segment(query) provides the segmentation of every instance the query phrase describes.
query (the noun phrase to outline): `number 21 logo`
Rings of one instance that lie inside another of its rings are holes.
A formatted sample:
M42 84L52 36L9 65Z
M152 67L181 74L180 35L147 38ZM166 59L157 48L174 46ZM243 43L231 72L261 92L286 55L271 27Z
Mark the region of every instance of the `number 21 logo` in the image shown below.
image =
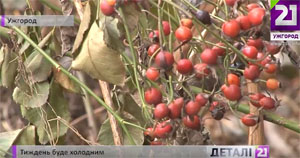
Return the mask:
M269 158L269 146L265 145L260 145L262 146L258 146L258 148L256 150L255 154L255 158Z
M274 30L283 31L281 30L288 31L293 31L300 30L300 0L279 0L276 4L271 10L271 28L272 32Z

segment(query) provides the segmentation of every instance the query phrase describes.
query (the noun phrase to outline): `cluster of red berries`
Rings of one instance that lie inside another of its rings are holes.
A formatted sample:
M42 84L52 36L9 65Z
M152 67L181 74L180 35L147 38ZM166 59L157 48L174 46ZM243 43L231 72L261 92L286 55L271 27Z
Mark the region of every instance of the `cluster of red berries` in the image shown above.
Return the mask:
M241 33L246 34L250 32L249 30L257 28L263 24L263 20L265 16L265 10L256 3L253 3L246 6L248 11L248 15L240 15L234 19L224 22L222 26L223 35L226 36L236 49L242 52L234 52L239 55L239 60L234 60L233 65L230 66L230 71L225 78L225 83L219 88L225 98L230 101L239 101L243 97L242 92L242 81L246 80L257 81L262 71L266 73L273 74L277 71L277 66L274 55L279 53L281 47L275 44L265 41L260 37L249 35L244 37L241 43L238 37ZM181 97L173 100L168 105L164 103L164 99L159 88L149 87L144 94L144 98L146 103L154 106L153 115L156 121L153 127L147 128L144 134L154 140L154 138L163 139L168 137L173 130L174 120L180 120L187 129L200 130L201 124L201 119L198 115L202 106L207 105L213 118L217 120L221 120L225 113L227 104L222 101L218 101L213 95L202 94L197 94L194 100L188 99ZM149 58L154 60L154 65L147 69L145 75L147 79L156 82L160 81L161 71L171 73L176 71L183 76L189 76L193 75L198 79L203 79L209 77L222 59L226 58L232 50L228 47L228 43L224 41L216 44L211 48L206 47L200 54L201 63L193 64L191 60L187 58L183 58L175 62L173 54L162 47L159 43L161 37L160 32L165 36L169 36L172 32L170 23L167 21L161 21L162 30L156 29L151 31L149 34L152 44L148 47L147 52ZM183 44L187 43L192 40L193 36L192 28L194 25L192 19L186 18L180 19L180 26L175 30L174 34L177 40ZM248 94L251 104L259 108L268 110L276 108L276 101L271 97L266 96L260 92L256 94ZM103 0L101 3L101 10L104 14L109 16L115 13L116 0ZM212 23L210 15L207 11L199 10L196 12L192 12L197 19L203 24L208 25ZM247 114L240 119L246 126L254 126L258 121L257 117L253 114ZM280 82L273 78L266 80L266 87L270 90L275 90L280 87ZM238 0L226 0L226 4L230 6L234 6ZM150 143L154 145L162 144L162 142L155 140ZM244 62L239 61L241 55Z

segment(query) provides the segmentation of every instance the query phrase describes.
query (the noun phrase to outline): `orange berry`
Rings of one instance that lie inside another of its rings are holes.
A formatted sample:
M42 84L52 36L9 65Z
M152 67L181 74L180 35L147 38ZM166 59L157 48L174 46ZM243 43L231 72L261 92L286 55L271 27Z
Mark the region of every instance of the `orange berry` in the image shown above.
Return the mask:
M279 88L280 87L280 83L277 79L271 78L272 79L268 79L266 83L267 88L271 90L275 90Z
M107 4L111 5L109 6L114 6L116 4L116 0L105 0L107 1Z
M182 20L180 21L182 26L183 26L187 27L191 29L193 25L193 23L191 19L185 18L184 19L180 19Z
M227 77L227 81L229 85L235 84L234 85L240 86L240 80L238 76L234 74L230 73L232 74L228 74Z

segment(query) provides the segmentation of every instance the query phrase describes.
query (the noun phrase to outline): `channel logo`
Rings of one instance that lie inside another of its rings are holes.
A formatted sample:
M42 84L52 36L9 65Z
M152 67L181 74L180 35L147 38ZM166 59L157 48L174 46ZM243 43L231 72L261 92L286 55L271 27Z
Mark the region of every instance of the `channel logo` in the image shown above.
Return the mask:
M259 145L255 150L255 158L269 158L269 146L267 145Z
M300 0L271 0L271 31L296 31L300 30Z

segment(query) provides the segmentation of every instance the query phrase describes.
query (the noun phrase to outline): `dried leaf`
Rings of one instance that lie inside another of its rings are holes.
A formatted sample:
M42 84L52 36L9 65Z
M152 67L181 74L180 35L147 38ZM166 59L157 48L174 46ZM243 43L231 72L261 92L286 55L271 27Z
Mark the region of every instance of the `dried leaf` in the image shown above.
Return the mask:
M54 77L56 82L60 84L63 88L71 92L78 93L81 91L81 90L80 86L79 86L72 80L66 75L62 72L57 70L58 69L54 69ZM72 58L70 57L65 56L59 60L59 64L63 66L65 69L69 69L72 63Z
M97 8L93 1L88 1L88 2L85 8L84 12L83 21L81 21L79 29L74 43L72 52L74 59L79 54L80 48L81 47L84 40L88 33L88 31L92 23L95 19L96 18L94 13L97 11Z
M138 9L137 5L133 3L131 3L127 5L122 5L123 13L124 11L124 16L126 17L127 25L130 31L132 31L136 29L138 25L138 22L140 17L139 17L141 13Z
M0 157L4 157L5 155L4 151L5 152L7 152L12 145L15 140L21 132L22 130L23 129L18 129L18 130L7 132L0 133L0 149L1 147L0 153Z
M4 51L3 49L4 55L4 59L1 68L1 81L3 86L6 87L12 87L14 85L14 81L17 74L17 70L18 64L17 55L8 48L7 45L4 45Z
M34 87L32 88L33 92L29 93L27 93L21 90L17 87L14 89L13 96L14 101L19 104L25 107L29 107L33 108L36 107L40 107L46 103L48 98L49 92L49 85L48 81L43 82L34 84Z
M36 143L36 130L35 126L31 125L26 127L25 127L17 138L14 142L13 144L16 145L35 145Z
M82 47L79 55L75 59L72 64L72 68L84 71L93 78L100 80L106 81L113 84L120 85L124 85L125 73L125 69L124 65L121 60L119 53L112 49L108 47L104 42L103 37L103 33L96 23L95 21L89 32L88 36L85 40Z
M110 123L108 118L102 125L100 130L99 133L98 142L103 145L114 145L113 137L111 128ZM138 145L142 145L144 141L144 139L143 130L140 129L132 126L126 125L127 128L129 132L133 138L137 146ZM124 113L123 119L128 122L138 125L140 125L136 118L127 113L127 114ZM121 128L123 139L123 145L131 145L130 141L126 134L125 133Z
M68 103L66 99L64 97L62 89L58 84L54 83L51 86L51 87L48 105L47 103L39 108L27 108L23 106L21 106L21 111L24 118L25 118L37 127L37 133L39 137L39 141L41 144L45 144L49 142L57 139L57 137L63 136L67 131L68 129L69 128L59 121L55 120L56 121L49 121L47 120L53 119L58 117L58 116L68 122L70 119L70 114L68 110Z

